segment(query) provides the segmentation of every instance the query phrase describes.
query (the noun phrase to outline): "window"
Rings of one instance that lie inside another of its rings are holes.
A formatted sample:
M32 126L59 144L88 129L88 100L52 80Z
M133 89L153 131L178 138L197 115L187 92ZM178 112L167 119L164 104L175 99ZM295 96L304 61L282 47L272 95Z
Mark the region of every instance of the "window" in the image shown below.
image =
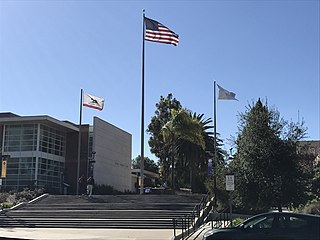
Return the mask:
M61 185L61 172L63 172L64 168L64 164L65 163L54 160L42 158L39 158L39 170L38 174L39 186L54 188L58 188L59 189Z
M289 227L292 228L296 228L294 229L301 228L307 227L308 224L307 221L301 218L294 217L290 217L289 220Z
M21 124L17 125L6 125L4 135L4 151L11 152L28 151L32 151L36 150L37 128L37 124Z
M34 184L35 176L35 166L36 158L34 157L22 157L18 158L10 158L7 163L7 176L3 181L3 185L6 187L14 189L22 189L26 187L32 186Z
M274 216L259 216L243 224L243 228L248 229L265 229L272 228L273 220L274 220Z
M40 151L60 156L64 156L64 151L65 137L63 133L57 130L44 125L40 125L40 143L39 149Z

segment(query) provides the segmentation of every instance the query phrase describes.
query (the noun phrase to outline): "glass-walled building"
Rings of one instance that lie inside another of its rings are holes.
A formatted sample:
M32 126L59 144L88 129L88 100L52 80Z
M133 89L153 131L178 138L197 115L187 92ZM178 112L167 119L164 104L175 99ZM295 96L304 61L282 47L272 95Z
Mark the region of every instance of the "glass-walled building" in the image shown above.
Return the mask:
M132 191L131 186L131 152L132 144L131 135L123 130L115 126L96 117L93 118L93 125L83 124L81 127L81 145L80 158L78 158L79 126L67 121L60 121L49 116L19 116L12 113L0 113L0 148L1 174L0 185L0 189L9 190L21 190L28 187L42 187L51 193L64 193L73 194L77 193L78 177L85 174L85 177L94 176L96 185L108 185L119 191Z
M68 134L73 132L77 134L78 128L74 125L56 120L47 116L27 117L20 117L13 114L9 116L5 115L0 116L0 131L2 137L0 146L2 155L8 156L6 167L6 175L2 180L2 187L8 190L13 189L20 190L29 187L43 187L57 193L61 193L65 175L66 138Z

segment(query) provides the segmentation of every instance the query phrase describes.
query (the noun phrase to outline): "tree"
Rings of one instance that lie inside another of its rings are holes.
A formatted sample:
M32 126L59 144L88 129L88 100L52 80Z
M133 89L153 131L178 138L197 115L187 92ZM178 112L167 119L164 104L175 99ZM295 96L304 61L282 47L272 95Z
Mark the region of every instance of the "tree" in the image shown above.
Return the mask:
M207 177L208 160L213 152L213 139L212 134L209 130L213 127L209 124L213 121L210 119L205 119L203 114L199 114L193 113L189 110L183 109L179 101L172 97L171 93L165 98L161 96L160 102L156 104L157 110L148 127L147 131L150 135L149 144L151 151L159 158L160 176L173 187L174 183L179 187L192 187L193 190L202 192L206 191L205 186L205 181Z
M311 182L311 192L313 196L316 200L320 201L320 157L318 157L318 161L314 164L313 175Z
M164 125L162 129L163 139L169 143L171 147L170 148L170 156L172 163L172 182L173 188L175 183L174 178L175 163L177 160L177 149L178 143L185 142L189 143L190 147L202 148L203 149L205 148L205 144L204 140L202 136L202 130L201 126L198 121L192 118L189 111L185 109L180 110L176 110L172 109L171 112L171 117L169 121Z
M144 169L151 172L158 173L159 171L159 167L157 163L153 160L147 157L144 157ZM132 168L136 169L140 169L141 163L141 156L139 155L134 159L132 161Z
M148 142L150 147L150 151L154 154L159 158L160 171L160 175L163 177L164 181L167 181L169 177L169 171L171 162L169 158L169 151L170 145L163 139L162 130L163 126L169 121L171 110L172 109L178 110L182 108L181 104L177 99L173 98L172 94L170 92L165 99L162 95L160 98L160 102L156 104L155 116L153 116L149 125L148 124L147 132L151 135Z
M296 142L304 136L305 130L302 125L289 123L280 118L279 112L275 110L271 110L265 105L259 99L254 106L249 106L244 114L239 115L241 119L238 136L236 141L237 147L237 152L234 159L230 165L230 170L235 173L236 181L235 202L239 207L254 211L265 211L274 206L296 206L304 200L304 188L303 175L298 163L298 158L296 150Z
M299 160L299 165L300 165L306 179L305 184L307 187L307 193L311 201L314 200L320 200L320 155L317 156L316 152L311 151L311 147L310 143L306 142L299 142L298 146Z
M204 175L203 172L207 173L207 161L208 157L206 153L207 146L210 142L209 137L210 134L206 131L212 127L206 125L211 122L211 119L204 120L202 115L192 114L190 110L184 109L171 111L171 118L164 126L162 130L164 139L171 145L170 152L173 169L177 171L177 177L179 174L180 185L184 185L188 182L193 192L202 191L196 183L199 176ZM173 174L172 176L172 181L174 184ZM186 179L189 175L189 180ZM204 185L202 181L203 188L204 190ZM187 168L190 172L186 171Z
M213 142L212 131L210 131L213 127L208 124L212 123L212 118L204 119L204 114L191 113L191 110L189 113L189 117L198 127L198 139L202 140L190 141L185 138L181 138L177 144L177 154L178 164L177 168L181 171L178 171L184 174L184 183L191 188L193 192L207 192L205 182L208 176L208 161L213 154ZM179 175L179 179L183 179L183 175L181 178ZM190 130L188 134L192 134ZM188 168L189 172L185 170Z

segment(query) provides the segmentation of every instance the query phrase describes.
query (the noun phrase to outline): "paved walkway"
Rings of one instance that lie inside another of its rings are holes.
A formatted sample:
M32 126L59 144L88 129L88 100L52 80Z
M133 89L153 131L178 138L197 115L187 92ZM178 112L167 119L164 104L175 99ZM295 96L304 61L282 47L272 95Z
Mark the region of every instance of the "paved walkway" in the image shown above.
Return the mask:
M81 239L90 240L158 240L173 240L173 229L99 229L67 228L0 228L0 238L16 239L39 240L83 240ZM208 223L200 228L187 239L189 240L201 240L205 232L211 229L211 223ZM182 232L181 231L176 233L177 235Z
M0 228L0 238L3 239L4 238L36 240L77 240L81 239L90 240L98 240L102 239L107 240L169 240L173 239L173 229L147 229L149 230L141 229L99 229L57 228Z

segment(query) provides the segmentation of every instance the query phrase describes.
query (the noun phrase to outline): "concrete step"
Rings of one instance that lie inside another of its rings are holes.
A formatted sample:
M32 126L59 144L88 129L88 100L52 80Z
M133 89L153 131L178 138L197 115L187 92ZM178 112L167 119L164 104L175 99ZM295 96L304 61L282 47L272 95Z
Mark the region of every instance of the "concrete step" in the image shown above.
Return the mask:
M7 216L12 217L26 218L31 216L39 218L45 218L49 216L52 218L64 218L81 217L88 218L92 217L93 218L106 218L106 217L118 219L119 218L173 218L179 216L185 216L191 213L188 211L183 211L177 210L173 211L163 210L63 210L41 211L35 210L31 211L25 210L18 210L14 211L7 212Z
M188 195L136 195L130 194L132 195L94 195L90 200L85 196L81 197L72 195L50 195L46 198L41 200L41 203L46 204L54 204L58 202L63 202L64 204L75 203L83 203L87 202L98 203L153 203L199 203L203 196L202 194Z
M159 228L172 228L172 219L84 219L80 218L74 219L67 219L59 218L55 219L51 218L46 218L42 219L32 218L17 219L13 218L8 218L4 220L2 218L0 221L0 227L8 227L10 224L10 227L30 227L43 228L47 227L54 228L79 228L83 227L88 228Z
M91 198L75 196L49 195L39 200L29 203L0 215L0 227L37 227L41 228L45 227L56 228L54 227L67 228L121 228L168 229L173 227L172 219L190 214L196 205L199 203L202 196L198 195L194 196L190 195L186 196L170 195L111 195L95 196Z
M51 205L45 204L29 204L24 207L24 209L33 210L35 209L40 210L62 210L66 209L70 210L75 209L73 210L82 209L84 210L89 209L94 209L98 210L108 209L112 210L117 209L122 210L127 209L146 210L144 209L163 210L176 210L183 209L192 210L197 203L149 203L151 204L143 203L145 204L137 203L138 204L132 203L105 203L101 204L93 203L83 203L81 204L49 204Z

